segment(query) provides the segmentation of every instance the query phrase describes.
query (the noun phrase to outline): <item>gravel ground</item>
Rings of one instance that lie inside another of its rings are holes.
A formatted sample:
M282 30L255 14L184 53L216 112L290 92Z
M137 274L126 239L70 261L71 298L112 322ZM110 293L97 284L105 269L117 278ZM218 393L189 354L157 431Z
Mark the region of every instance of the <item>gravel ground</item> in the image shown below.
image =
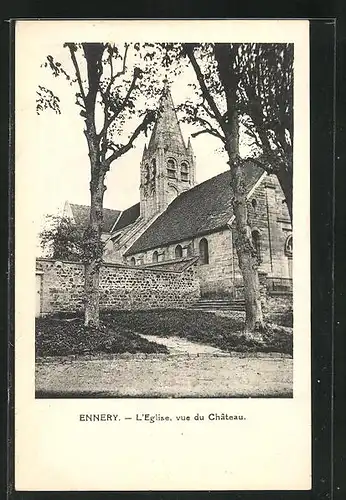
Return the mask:
M203 353L188 354L176 352L169 354L123 354L50 358L38 359L36 365L36 397L169 397L173 398L184 397L292 397L293 381L293 361L291 357L283 355L267 354L258 355L254 354L224 353L219 354Z

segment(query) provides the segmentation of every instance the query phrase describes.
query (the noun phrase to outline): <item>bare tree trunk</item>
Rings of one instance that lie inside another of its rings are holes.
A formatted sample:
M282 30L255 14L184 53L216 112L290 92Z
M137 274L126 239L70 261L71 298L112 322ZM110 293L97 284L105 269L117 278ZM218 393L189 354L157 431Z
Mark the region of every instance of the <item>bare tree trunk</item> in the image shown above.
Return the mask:
M240 268L241 268L244 282L245 310L246 315L244 332L249 333L262 332L264 327L261 300L259 286L259 281L257 269L254 267L253 258L250 252L241 252L237 251Z
M105 188L104 185L104 175L92 175L92 179L90 184L91 196L90 216L89 225L85 234L85 289L85 326L99 327L100 294L99 287L99 281L100 269L102 262L102 255L103 251L101 239L103 216L103 197Z
M239 265L242 274L244 285L244 293L246 317L245 322L245 332L252 333L257 331L261 331L264 327L261 302L259 281L258 274L258 258L257 253L252 241L251 229L248 224L247 215L247 202L240 159L234 159L231 166L232 176L233 204L233 209L235 217L236 227L235 243Z
M242 167L242 161L238 155L239 133L238 117L236 111L232 118L232 133L228 140L228 147L229 163L231 171L231 185L233 193L233 209L235 217L236 227L235 243L239 265L242 274L244 285L244 293L246 317L245 322L245 332L252 334L256 332L261 332L264 328L258 272L258 257L257 252L253 244L251 229L248 223L246 193Z
M89 326L98 327L99 325L99 268L94 261L93 262L85 264L85 318L84 322L85 326Z
M206 84L200 68L194 56L194 44L184 44L184 46L195 72L201 88L203 96L208 104L224 135L223 141L228 155L231 174L231 185L233 193L233 207L236 223L236 236L235 241L240 269L243 277L246 309L246 316L245 331L251 333L264 328L260 296L257 253L252 241L252 236L247 217L247 204L246 195L242 172L242 162L239 155L239 127L238 114L236 110L238 78L234 71L234 62L236 58L236 48L230 44L215 43L214 52L218 71L226 99L227 107L227 113L221 114Z

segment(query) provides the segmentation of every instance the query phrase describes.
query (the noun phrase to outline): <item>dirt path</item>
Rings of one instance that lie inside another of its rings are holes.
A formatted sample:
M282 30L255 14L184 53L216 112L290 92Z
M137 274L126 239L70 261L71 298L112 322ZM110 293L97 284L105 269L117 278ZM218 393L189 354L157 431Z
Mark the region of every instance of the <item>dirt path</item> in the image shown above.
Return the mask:
M169 349L169 354L175 355L184 354L188 354L192 355L201 354L228 355L229 354L225 352L218 348L208 345L195 342L192 342L177 336L161 337L153 335L138 334L143 338L147 339L149 341L164 345Z
M288 357L269 355L254 355L230 354L187 354L113 355L84 358L82 357L39 360L36 364L36 397L168 397L172 398L181 397L292 397L293 377L293 360ZM181 348L180 342L174 347Z

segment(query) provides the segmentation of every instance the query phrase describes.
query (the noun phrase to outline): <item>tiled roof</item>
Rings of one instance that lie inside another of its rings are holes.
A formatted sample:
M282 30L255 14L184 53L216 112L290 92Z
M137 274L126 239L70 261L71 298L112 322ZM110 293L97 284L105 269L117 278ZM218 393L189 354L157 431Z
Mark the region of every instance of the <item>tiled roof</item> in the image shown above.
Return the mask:
M226 226L233 214L232 205L232 194L230 186L231 174L229 170L210 179L179 195L134 243L126 252L125 256L134 254L157 247L184 240L201 234L205 234ZM260 168L256 167L252 162L248 162L244 168L244 172L246 192L250 191L263 172Z
M76 224L86 228L88 224L89 220L90 212L90 207L84 205L70 204L73 216ZM103 208L103 224L102 231L106 233L110 231L112 227L119 215L121 211L111 209Z
M133 223L139 217L140 213L140 203L138 203L134 205L123 211L120 216L116 223L115 227L114 227L112 232L114 232L124 228L125 227Z

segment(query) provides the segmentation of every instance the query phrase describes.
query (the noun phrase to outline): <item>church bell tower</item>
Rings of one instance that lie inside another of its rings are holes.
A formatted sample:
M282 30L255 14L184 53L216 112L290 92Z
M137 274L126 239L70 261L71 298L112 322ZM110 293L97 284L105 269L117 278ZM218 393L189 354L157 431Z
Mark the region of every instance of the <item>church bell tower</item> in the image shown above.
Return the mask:
M147 220L166 209L169 204L181 193L193 187L196 183L196 172L195 159L190 140L190 138L186 147L175 110L171 94L166 82L159 104L159 116L154 126L148 146L145 146L140 167L141 172L140 179L140 215Z

